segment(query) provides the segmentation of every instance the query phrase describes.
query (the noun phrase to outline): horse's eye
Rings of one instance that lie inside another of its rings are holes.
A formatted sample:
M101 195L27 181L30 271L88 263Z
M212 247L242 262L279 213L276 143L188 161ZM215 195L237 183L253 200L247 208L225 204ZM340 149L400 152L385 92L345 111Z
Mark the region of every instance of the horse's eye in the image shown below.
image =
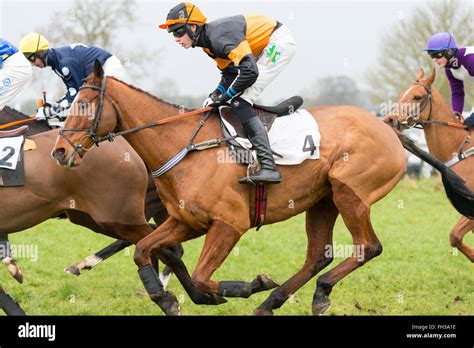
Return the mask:
M417 101L422 99L422 97L418 95L415 95L414 98L414 100L418 100Z

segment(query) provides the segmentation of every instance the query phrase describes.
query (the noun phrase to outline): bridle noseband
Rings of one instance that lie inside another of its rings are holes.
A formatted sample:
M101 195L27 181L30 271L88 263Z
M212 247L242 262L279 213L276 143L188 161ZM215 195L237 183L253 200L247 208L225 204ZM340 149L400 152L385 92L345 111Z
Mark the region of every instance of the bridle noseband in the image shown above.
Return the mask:
M111 103L115 111L116 116L117 120L117 127L119 126L120 120L120 112L115 102L109 97L105 95L106 87L107 76L104 75L101 86L89 85L84 85L79 88L79 91L85 89L91 89L96 90L100 92L99 97L99 101L97 110L94 115L94 118L92 124L89 128L64 128L60 130L59 135L67 141L73 148L75 153L76 153L82 158L85 152L91 150L95 146L99 147L99 143L103 141L102 137L97 137L96 132L99 126L101 120L104 102L104 99L108 99ZM64 134L66 132L77 132L79 131L87 131L87 134L81 137L78 144L74 143L71 139ZM88 148L84 147L83 141L86 139L92 139L93 145Z
M398 123L401 125L407 126L408 128L412 128L418 125L422 126L427 121L420 119L421 115L424 110L429 104L430 108L429 113L427 120L428 121L430 120L432 111L432 90L428 87L423 84L417 82L413 84L415 85L422 86L428 94L423 101L419 105L419 109L411 112L407 114L406 120ZM398 115L397 118L398 120Z

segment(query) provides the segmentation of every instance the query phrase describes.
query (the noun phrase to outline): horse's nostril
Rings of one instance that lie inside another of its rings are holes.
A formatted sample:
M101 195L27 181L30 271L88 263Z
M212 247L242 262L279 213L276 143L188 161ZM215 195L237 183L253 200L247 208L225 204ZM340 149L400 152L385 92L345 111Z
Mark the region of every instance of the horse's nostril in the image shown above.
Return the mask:
M64 158L65 154L65 149L63 148L59 148L55 150L52 155L54 159L60 160Z

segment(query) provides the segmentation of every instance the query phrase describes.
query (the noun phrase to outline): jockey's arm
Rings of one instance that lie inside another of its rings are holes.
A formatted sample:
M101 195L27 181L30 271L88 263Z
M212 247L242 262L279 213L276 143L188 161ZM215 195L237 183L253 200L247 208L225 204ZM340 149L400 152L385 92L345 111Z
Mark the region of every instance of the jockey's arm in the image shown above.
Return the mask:
M70 58L66 58L61 61L61 72L63 76L62 79L66 86L66 94L60 99L56 103L54 106L56 112L61 112L70 107L74 99L78 93L80 87L82 83L82 79L85 77L84 68L76 59Z
M464 106L464 99L465 95L464 86L464 82L455 78L450 70L446 69L446 73L450 86L451 91L452 107L453 111L457 112L462 113Z
M227 45L230 47L223 50L227 53L229 60L234 64L230 64L238 71L236 77L231 81L229 86L224 86L226 89L223 95L224 99L230 99L242 93L247 88L254 84L258 77L259 72L258 69L256 59L252 52L249 44L247 40L243 40L237 45Z

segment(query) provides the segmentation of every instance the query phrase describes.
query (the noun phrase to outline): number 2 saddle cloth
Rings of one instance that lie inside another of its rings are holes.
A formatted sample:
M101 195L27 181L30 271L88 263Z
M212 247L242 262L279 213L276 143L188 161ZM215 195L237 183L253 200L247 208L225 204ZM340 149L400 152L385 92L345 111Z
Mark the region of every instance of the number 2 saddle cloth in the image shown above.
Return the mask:
M24 126L13 130L5 131L0 131L0 187L23 186L25 178L24 171L24 151L34 149L36 146L33 141L24 138L24 133L28 130L28 126Z

